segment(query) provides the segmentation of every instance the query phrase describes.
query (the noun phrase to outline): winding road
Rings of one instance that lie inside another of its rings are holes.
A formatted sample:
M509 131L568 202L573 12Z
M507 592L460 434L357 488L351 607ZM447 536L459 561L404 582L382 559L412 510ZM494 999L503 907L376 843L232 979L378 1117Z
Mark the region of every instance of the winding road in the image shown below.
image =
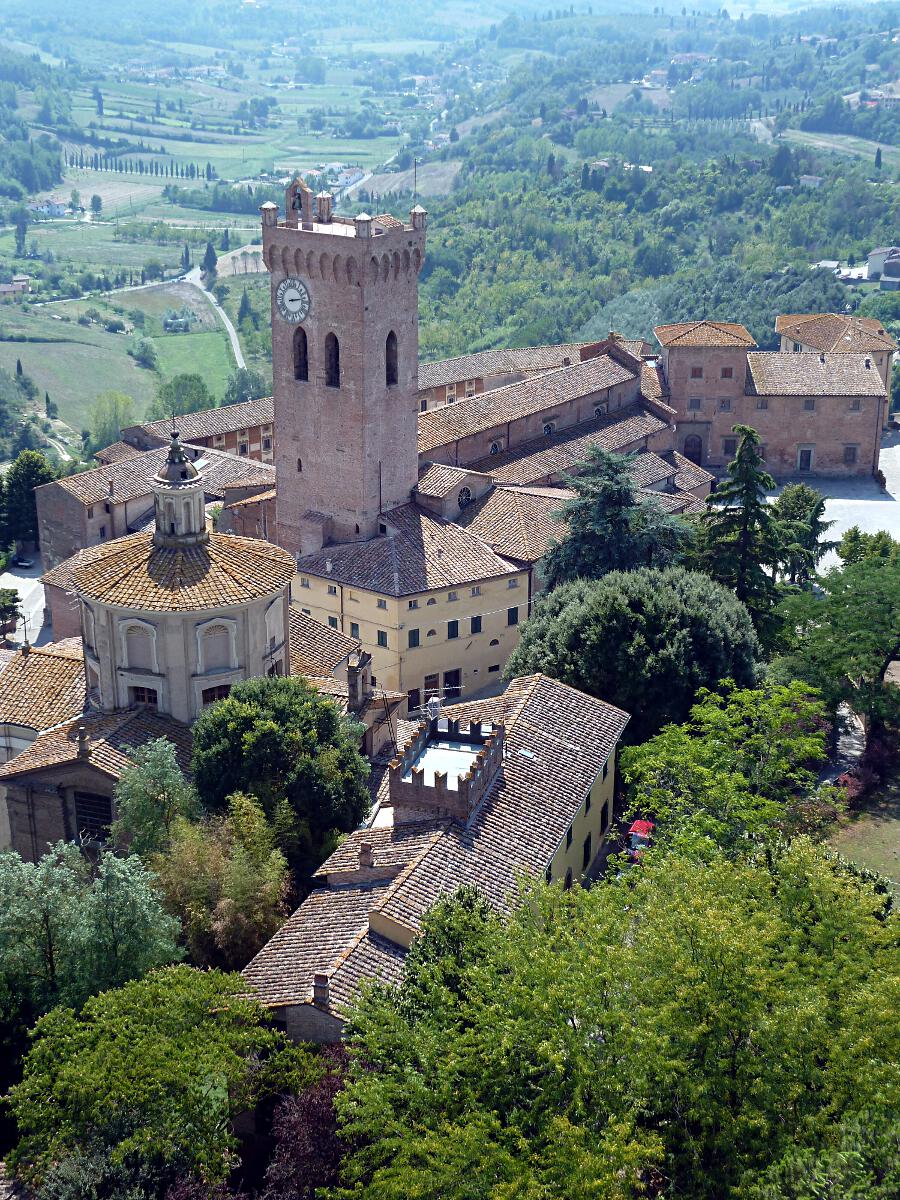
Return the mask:
M212 306L225 328L230 340L237 366L240 370L245 368L246 364L235 327L213 293L206 289L202 281L201 268L197 265L180 278L184 281L200 289L208 301Z

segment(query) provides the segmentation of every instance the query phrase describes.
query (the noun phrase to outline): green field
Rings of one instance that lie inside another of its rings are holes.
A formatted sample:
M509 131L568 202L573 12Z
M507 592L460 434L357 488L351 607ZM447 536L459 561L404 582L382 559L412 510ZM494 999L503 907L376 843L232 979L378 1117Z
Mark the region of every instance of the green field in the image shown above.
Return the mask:
M896 893L900 896L900 771L888 785L869 799L863 810L856 815L830 839L830 845L845 857L862 866L886 876L893 881Z
M152 339L157 350L160 374L165 380L182 373L195 373L201 375L217 401L222 398L228 378L235 369L234 357L226 333L221 331L162 336Z
M782 136L787 140L804 145L871 160L873 164L877 149L881 148L884 166L900 167L900 148L848 135L813 132L787 128Z

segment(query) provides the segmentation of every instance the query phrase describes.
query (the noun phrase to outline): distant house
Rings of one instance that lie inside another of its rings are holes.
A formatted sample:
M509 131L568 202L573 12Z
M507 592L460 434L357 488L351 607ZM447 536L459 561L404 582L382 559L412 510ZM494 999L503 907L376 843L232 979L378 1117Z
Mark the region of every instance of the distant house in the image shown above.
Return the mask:
M10 283L4 283L0 284L0 301L8 302L17 300L30 291L31 277L27 275L21 274L19 275L14 275Z
M39 202L28 204L28 210L35 214L52 217L58 217L65 216L68 210L67 205L63 202L55 200L47 200Z
M885 258L881 274L880 289L892 291L900 289L900 250L895 250Z
M892 246L884 246L873 249L867 256L867 274L868 278L873 279L879 277L883 272L885 261L889 256L900 254L900 248Z
M799 182L800 186L815 190L819 189L823 182L823 177L812 175L799 175Z

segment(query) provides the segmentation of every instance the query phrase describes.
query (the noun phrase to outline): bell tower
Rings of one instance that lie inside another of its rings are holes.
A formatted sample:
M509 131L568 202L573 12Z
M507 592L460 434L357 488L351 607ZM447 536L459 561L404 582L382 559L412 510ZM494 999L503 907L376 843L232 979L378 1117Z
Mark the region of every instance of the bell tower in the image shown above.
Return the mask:
M273 202L262 206L263 257L270 274L277 486L277 543L295 555L313 553L330 541L364 540L377 535L379 513L408 502L417 480L418 275L424 259L426 212L417 205L406 224L390 216L345 218L333 215L331 194L314 194L297 179L287 188L284 220Z

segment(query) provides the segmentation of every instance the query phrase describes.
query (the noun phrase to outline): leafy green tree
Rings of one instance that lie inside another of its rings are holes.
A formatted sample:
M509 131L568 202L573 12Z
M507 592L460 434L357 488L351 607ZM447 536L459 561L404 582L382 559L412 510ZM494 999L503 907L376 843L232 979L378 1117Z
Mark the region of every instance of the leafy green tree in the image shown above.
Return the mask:
M829 551L836 548L838 543L824 540L825 535L834 522L824 519L826 499L819 491L802 483L786 485L771 506L774 539L776 546L777 567L791 584L807 584L823 556Z
M0 633L10 626L14 628L21 618L20 599L18 592L14 589L2 588L0 592Z
M739 1200L787 1154L826 1145L837 1129L868 1112L882 1122L894 1119L900 1033L891 1017L896 989L895 917L884 917L883 899L800 838L765 861L714 859L705 864L667 854L616 881L587 890L532 884L507 920L472 929L476 953L462 957L455 986L445 987L427 952L407 961L399 988L374 988L358 1002L351 1029L352 1073L335 1101L349 1150L343 1172L349 1196L397 1200L411 1196L565 1196L628 1200L643 1193Z
M887 531L881 530L871 534L862 533L858 526L853 526L846 530L837 546L838 552L846 564L853 564L871 558L887 558L895 560L900 559L900 543L891 537Z
M47 458L37 450L28 449L20 452L6 474L6 540L25 543L38 541L38 523L34 489L57 478L57 473Z
M773 563L776 554L772 517L766 502L766 492L776 487L773 478L765 471L757 432L748 426L736 425L732 429L740 438L735 459L727 467L728 477L707 500L707 510L703 517L703 529L698 549L699 563L711 577L732 588L757 622L764 617L775 601L775 586L764 567Z
M690 528L682 519L666 513L656 502L639 498L630 470L632 459L593 446L586 460L567 481L576 495L563 501L557 517L566 524L568 532L561 542L554 543L542 562L547 585L552 588L577 578L597 578L611 571L653 566L664 567L677 562L691 538Z
M99 217L102 211L103 202L102 201L102 197L98 194L92 194L90 202L90 206L91 212L94 217Z
M185 1163L188 1169L209 1180L223 1179L236 1161L232 1119L274 1084L278 1088L279 1052L296 1071L313 1074L302 1051L289 1051L281 1035L267 1025L265 1009L246 995L246 984L240 976L174 965L89 999L80 1012L58 1007L37 1022L22 1081L11 1089L9 1099L21 1138L11 1158L18 1173L40 1181L52 1164L98 1141L112 1149L114 1163L134 1154L144 1161Z
M91 443L94 449L100 449L120 440L122 430L135 423L134 399L121 392L110 390L99 394L91 406L90 417Z
M132 764L122 773L115 789L115 805L118 816L111 828L113 838L133 853L143 856L155 855L169 846L174 823L180 818L190 820L199 814L196 794L180 769L173 744L165 738L158 738L138 747L131 756Z
M190 957L196 965L240 970L276 932L286 917L290 875L285 857L275 846L275 835L258 800L237 792L228 798L227 814L209 817L194 825L182 818L176 820L168 847L152 861L167 908L180 919Z
M628 748L622 757L622 771L629 788L629 802L633 813L653 813L659 843L738 854L746 852L747 838L770 840L788 828L794 833L798 819L806 815L804 801L816 791L816 769L825 762L827 721L824 706L804 684L750 690L724 685L718 693L702 692L686 724L668 726L643 745Z
M790 597L781 604L779 612L789 645L780 669L819 688L832 710L844 701L866 721L871 733L900 718L900 690L885 677L890 664L900 656L900 559L873 557L829 572L820 579L822 598L810 595Z
M271 393L271 389L260 372L247 368L238 368L229 378L222 401L223 406L241 403L261 398Z
M194 726L193 773L200 799L212 813L224 810L228 797L236 788L258 799L275 828L278 844L295 870L307 875L326 857L340 833L354 829L368 810L367 764L358 751L357 728L341 716L336 706L299 678L268 678L251 680L234 686L228 698L204 711Z
M202 260L202 272L210 279L214 278L216 274L218 258L217 254L211 242L207 242L206 248Z
M760 646L747 610L726 588L703 575L674 567L663 570L647 569L611 573L596 581L579 580L562 586L539 600L506 667L506 677L540 671L618 706L631 714L627 735L632 741L641 741L667 723L685 720L700 688L716 686L720 679L732 678L742 687L754 685Z
M157 395L148 407L147 416L148 420L164 420L172 417L205 410L215 406L215 401L202 376L194 373L181 373L159 386Z

